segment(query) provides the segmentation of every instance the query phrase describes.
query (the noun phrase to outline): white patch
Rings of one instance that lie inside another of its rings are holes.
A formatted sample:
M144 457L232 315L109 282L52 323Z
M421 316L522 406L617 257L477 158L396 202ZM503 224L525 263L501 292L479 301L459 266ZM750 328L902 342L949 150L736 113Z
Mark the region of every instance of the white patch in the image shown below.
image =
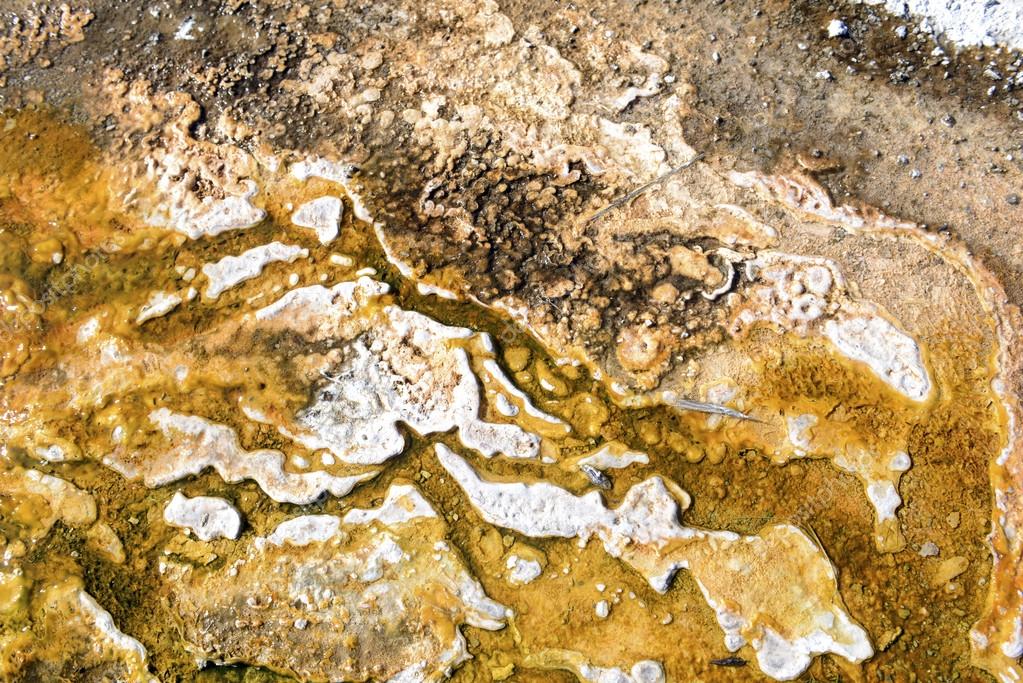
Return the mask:
M178 491L166 506L163 513L164 521L169 525L188 530L201 540L210 541L219 538L237 539L241 526L241 516L235 507L222 498L201 496L190 498Z
M181 22L174 35L173 40L195 40L195 37L192 32L195 26L195 20L190 17Z
M139 641L125 634L116 627L112 615L107 611L87 592L79 590L79 604L84 615L88 616L93 622L97 631L113 648L138 659L140 663L144 664L147 658L147 652Z
M911 14L921 19L920 26L927 33L936 34L962 47L1003 45L1014 50L1023 50L1023 4L1016 2L990 2L982 0L971 0L951 2L947 0L864 0L869 4L883 4L886 10L896 16L905 18Z
M829 38L842 37L848 35L848 27L844 21L837 19L832 19L827 26L827 33Z
M884 381L902 394L915 401L923 401L930 392L931 383L922 359L920 350L914 340L881 317L852 317L826 321L824 326L825 334L844 355L865 363Z
M610 614L610 605L607 600L602 600L597 602L594 606L594 610L597 617L602 619L606 619Z
M817 424L818 420L816 416L811 414L804 414L794 417L786 417L788 439L795 449L797 455L802 456L807 454L812 449L811 440L807 431Z
M365 222L373 223L372 216L360 197L351 186L351 181L358 169L353 165L341 162L334 162L321 158L312 158L293 164L290 169L292 174L296 179L304 181L311 177L316 177L341 185L352 202L355 217Z
M380 508L374 509L354 509L347 512L342 519L345 525L363 525L375 522L390 527L399 526L418 519L436 518L437 514L430 504L414 486L405 484L395 484L390 487Z
M265 543L280 547L286 544L299 547L305 546L313 543L322 543L338 535L342 519L332 515L306 515L287 520L279 524L270 535L264 538L257 538L255 542L257 549Z
M902 503L900 496L896 487L892 482L869 482L866 488L868 498L875 509L879 521L890 519L896 519L895 512Z
M495 397L494 402L494 406L499 413L507 417L514 417L520 413L519 408L510 401L506 395L502 393L498 393Z
M579 680L588 683L666 683L665 673L661 664L652 660L642 660L637 662L627 671L617 667L602 667L593 665L577 652L566 650L548 650L535 657L536 663L548 668L564 669L573 672Z
M276 262L292 263L299 258L308 257L308 250L294 245L286 245L279 242L272 243L252 248L237 256L227 256L215 263L202 265L202 273L209 279L205 293L207 297L215 299L223 292L243 282L259 276L266 265Z
M629 450L618 442L612 442L604 445L594 452L577 461L579 465L587 465L601 471L608 469L623 469L635 464L649 464L649 459L647 455L638 451Z
M200 208L193 209L177 206L170 208L170 218L165 222L153 216L148 219L151 224L165 224L168 228L186 235L193 240L206 236L215 236L228 231L246 229L258 224L265 218L267 212L252 205L251 198L256 193L256 184L251 181L245 181L248 189L244 195L231 195L219 200L214 200L208 197L202 201Z
M542 567L540 562L519 557L518 555L510 554L506 561L506 567L509 571L507 577L509 583L513 585L524 585L530 583L542 575Z
M164 458L148 460L134 471L109 458L104 463L130 478L142 477L147 486L155 488L197 474L207 467L213 467L226 482L234 483L247 479L253 479L267 495L278 503L309 504L326 492L339 497L347 495L356 485L375 476L376 472L343 477L334 476L326 472L291 473L284 470L284 454L275 450L246 451L240 445L236 434L231 428L213 423L200 417L178 414L162 408L150 413L149 418L172 444Z
M897 451L892 457L889 463L889 469L896 472L906 472L911 468L912 464L910 456L904 451Z
M390 305L373 307L374 298L387 291L387 285L362 277L358 281L341 283L330 289L317 286L291 291L278 302L257 312L256 320L275 321L314 340L336 339L340 329L349 338L341 362L321 367L322 380L315 384L311 402L296 414L292 424L278 425L279 432L312 450L328 450L338 459L349 464L379 464L404 451L405 440L397 426L402 421L422 436L457 429L462 443L488 457L500 453L512 458L537 458L540 438L515 425L488 423L479 419L480 389L465 350L452 343L473 338L472 330L444 325L421 314ZM262 419L250 411L250 418Z
M87 319L78 329L76 336L77 343L84 344L94 338L101 328L101 324L98 318L94 316Z
M433 295L449 300L457 300L458 296L453 292L444 288L437 286L421 282L416 284L418 293L424 296Z
M581 497L576 497L559 487L543 482L533 484L484 482L466 461L441 444L436 444L436 454L441 464L466 492L472 504L489 523L514 530L531 537L545 537L580 538L583 542L599 530L612 525L613 515L604 506L599 493L591 492Z
M157 291L152 294L147 301L141 308L136 319L136 323L141 324L151 319L165 315L181 304L183 300L180 295L163 291Z
M331 196L323 196L302 204L292 215L291 220L295 225L314 230L321 244L327 244L337 238L343 209L343 204L340 198Z
M483 367L505 392L520 402L526 414L554 425L568 427L563 421L540 410L535 407L528 396L523 392L506 376L498 363L492 359L485 359L483 363Z

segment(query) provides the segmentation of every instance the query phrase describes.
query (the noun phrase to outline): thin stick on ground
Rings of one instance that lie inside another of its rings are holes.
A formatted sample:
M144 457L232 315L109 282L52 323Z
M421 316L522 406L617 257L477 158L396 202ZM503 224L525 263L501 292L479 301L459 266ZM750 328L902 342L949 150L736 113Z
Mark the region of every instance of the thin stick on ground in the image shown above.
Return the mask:
M586 222L588 224L600 218L614 209L627 204L654 186L659 184L670 177L691 166L703 158L703 154L700 153L682 164L670 170L658 177L631 191L625 195L615 200L588 218Z

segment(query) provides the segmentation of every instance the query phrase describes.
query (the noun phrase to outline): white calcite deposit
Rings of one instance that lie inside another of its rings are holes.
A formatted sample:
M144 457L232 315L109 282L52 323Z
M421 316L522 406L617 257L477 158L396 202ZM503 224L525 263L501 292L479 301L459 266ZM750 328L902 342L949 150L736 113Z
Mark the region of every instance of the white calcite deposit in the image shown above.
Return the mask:
M291 263L300 258L306 258L309 250L293 245L286 245L277 241L248 250L237 256L227 256L216 262L203 265L202 270L208 281L205 293L207 297L215 299L225 291L234 287L241 283L259 276L267 265L278 262Z
M190 498L177 491L164 509L163 516L165 522L169 525L184 529L193 534L202 541L211 541L219 538L236 539L240 532L242 520L240 514L234 506L222 498L202 496Z
M251 201L256 192L256 184L247 180L247 191L240 195L228 195L221 199L205 198L199 203L183 203L169 207L167 216L163 218L154 215L150 217L150 222L184 234L193 239L215 236L228 231L245 229L255 226L267 216L265 210L254 206Z
M135 464L108 458L106 463L130 479L142 479L148 487L156 487L172 483L212 467L226 482L237 482L247 479L254 480L268 496L276 501L298 504L309 504L326 492L338 497L346 495L358 484L375 476L375 472L346 476L335 476L325 472L292 473L284 469L284 456L281 452L267 449L248 451L241 447L234 430L199 417L180 414L162 408L152 412L149 417L170 444L159 458L144 459Z
M281 433L312 450L325 449L346 464L377 465L403 451L406 442L397 425L402 422L424 436L456 429L463 443L489 457L498 453L515 458L536 458L540 439L513 424L485 422L479 418L481 392L464 345L475 335L471 330L443 325L425 316L377 301L389 288L364 276L357 281L341 283L330 289L317 286L295 290L255 314L255 324L262 329L293 329L313 343L339 338L345 340L344 351L324 356L310 373L314 388L309 404L279 426ZM272 421L267 411L251 406L246 411L251 418Z
M644 453L628 449L625 445L618 442L612 442L603 445L593 452L577 460L577 464L581 466L585 465L601 471L609 469L623 469L635 464L649 464L649 457Z
M324 196L309 201L299 206L291 216L291 220L295 225L313 230L321 244L328 244L337 238L343 208L343 204L340 198L331 196Z
M357 171L356 167L348 163L331 161L324 158L315 157L300 161L292 165L290 169L292 176L299 180L304 181L311 177L320 178L337 184L343 188L353 205L353 212L356 218L372 224L372 216L358 194L352 186L352 179Z
M252 540L230 568L209 569L169 560L163 576L175 594L174 609L180 619L185 640L196 655L207 660L241 662L289 671L306 680L365 680L418 681L437 680L469 657L460 627L466 625L493 631L504 627L507 609L489 598L445 539L446 527L417 491L408 486L392 488L380 509L356 511L349 519L325 515L295 518L282 523L269 536Z
M915 341L886 319L879 316L852 316L828 320L824 325L824 333L840 352L851 359L865 363L876 375L905 396L918 401L924 400L930 392L931 384L920 350Z
M594 665L578 652L567 650L546 650L527 658L528 663L539 668L569 671L576 675L580 681L596 683L666 683L667 680L663 666L658 662L651 660L640 660L627 669Z
M728 649L734 652L747 644L754 649L762 672L779 680L790 680L804 671L816 655L830 653L858 663L874 654L866 632L848 616L838 592L835 571L824 552L798 528L785 524L767 526L757 536L741 536L727 531L711 531L682 525L677 517L691 502L685 493L655 476L629 489L618 509L608 509L596 491L580 497L550 483L499 483L482 479L465 460L440 444L435 448L440 463L464 490L473 506L487 522L532 537L577 538L582 545L595 535L611 556L621 559L643 575L654 589L665 593L678 569L688 569L716 614Z
M505 565L507 572L507 579L510 584L515 585L522 585L530 583L541 576L543 570L540 562L536 560L521 557L513 553L508 555Z
M137 324L141 324L149 320L163 316L172 311L184 301L179 294L162 291L152 293L146 302L140 309L136 319Z

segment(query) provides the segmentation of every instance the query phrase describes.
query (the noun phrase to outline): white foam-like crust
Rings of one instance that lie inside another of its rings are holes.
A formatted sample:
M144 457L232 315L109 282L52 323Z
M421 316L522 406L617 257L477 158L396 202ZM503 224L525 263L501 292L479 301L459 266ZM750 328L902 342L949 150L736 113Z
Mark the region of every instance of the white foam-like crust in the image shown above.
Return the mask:
M614 667L610 668L598 667L586 664L579 667L578 674L584 681L596 683L664 683L666 679L663 668L660 663L652 660L643 660L633 665L628 673L619 668Z
M280 451L268 450L247 451L241 447L234 430L199 417L174 413L164 407L150 412L149 418L172 444L163 458L149 461L134 471L115 462L106 463L129 478L141 477L149 488L162 486L196 474L208 467L213 467L226 482L234 483L247 479L254 480L270 498L281 503L310 504L326 492L339 497L345 496L358 484L376 476L376 472L340 477L324 472L291 473L284 470L284 455Z
M635 663L628 671L618 667L603 667L594 665L579 652L568 650L547 650L528 658L532 664L547 669L560 669L573 672L579 680L589 683L663 683L667 680L662 665L654 660L642 660Z
M655 590L665 592L678 569L689 569L717 614L728 646L735 650L748 641L757 652L759 665L766 675L785 681L804 671L817 654L833 653L857 663L874 654L866 632L852 621L842 606L833 567L818 546L791 524L767 527L757 536L742 536L726 531L711 531L684 526L678 521L679 503L688 508L689 497L678 489L673 494L662 478L653 477L631 488L617 509L607 509L597 491L580 496L548 483L493 482L482 479L465 460L441 444L436 445L437 459L466 493L471 503L486 521L531 537L576 537L582 543L597 535L609 554L628 563L645 576ZM780 625L787 634L769 633L760 625L765 622ZM737 612L714 607L727 604ZM771 610L783 602L783 609ZM784 662L777 655L784 650Z
M513 585L524 585L530 583L539 577L542 573L542 567L540 562L521 557L515 554L510 554L507 558L505 567L509 570L507 576L508 582Z
M515 530L529 537L548 537L579 538L583 543L599 530L612 527L614 515L604 507L600 494L594 491L578 498L558 486L543 482L527 484L517 482L505 483L484 482L466 461L440 443L435 448L440 463L465 491L473 505L488 523Z
M644 453L627 449L621 444L614 442L605 444L594 452L577 461L579 465L587 465L599 470L626 468L634 464L649 464L649 457Z
M494 399L494 407L499 413L507 417L514 417L520 413L519 408L509 400L507 396L502 393L498 393Z
M811 414L803 414L786 418L787 432L788 439L794 448L797 455L802 456L806 454L811 448L811 439L807 435L807 431L817 424L818 420L816 416Z
M499 453L515 458L536 458L539 452L539 438L514 424L490 423L479 419L481 394L466 351L455 344L475 336L471 330L444 325L419 313L376 303L376 298L387 291L387 285L365 277L352 282L342 282L330 289L314 286L291 291L275 303L256 312L257 321L278 322L315 340L338 338L339 330L352 329L341 366L323 370L312 401L295 415L294 424L277 427L281 433L312 450L326 449L343 462L354 464L379 464L404 451L405 440L397 425L403 422L422 436L456 429L463 444L489 457Z
M259 276L266 265L276 262L292 263L299 258L308 257L308 250L294 245L286 245L277 241L252 248L237 256L227 256L214 263L204 264L201 270L209 282L204 295L214 299L227 290L241 283Z
M265 218L266 212L250 203L256 191L256 184L250 180L245 182L248 189L244 195L230 195L218 200L206 197L198 209L175 207L171 209L169 219L165 221L153 216L148 220L152 224L161 224L170 229L186 235L193 240L206 236L215 236L228 231L246 229L258 224Z
M434 295L447 300L457 300L458 296L453 292L447 289L437 286L422 282L416 284L418 293L424 296L430 295Z
M875 374L893 388L912 400L923 401L931 391L931 382L918 346L915 341L884 318L874 316L870 317L854 316L830 320L824 323L824 334L844 355L867 364Z
M344 515L343 522L350 525L369 524L374 522L390 527L397 526L416 520L437 517L437 513L416 487L406 484L394 484L388 490L385 498L379 509L352 509Z
M178 491L164 508L163 517L166 524L188 530L201 540L208 541L220 538L237 539L241 528L241 516L237 509L226 500L216 497L199 496L190 498Z
M889 481L869 482L866 488L867 496L874 508L879 521L896 519L896 510L901 506L902 501L895 484Z
M78 602L84 616L93 622L96 631L113 649L137 659L143 667L147 659L147 652L139 641L125 634L116 627L112 615L106 610L87 592L80 590L78 594Z
M912 461L909 455L904 451L897 451L892 457L889 463L889 469L898 472L904 472L909 470L912 465Z
M389 488L380 507L373 509L352 509L342 517L331 515L305 515L281 522L266 538L257 539L257 543L269 543L279 547L285 544L302 547L311 543L322 543L338 535L342 525L363 526L376 523L389 528L398 528L412 521L437 518L436 512L415 486L408 484L393 484Z
M922 31L938 35L962 47L1003 45L1014 50L1023 50L1023 5L1017 2L993 2L982 0L960 0L952 3L947 0L861 0L873 5L883 4L886 10L897 17L908 18L907 13L919 18Z
M306 515L287 520L281 523L264 539L257 539L257 547L260 540L278 547L286 544L298 547L302 547L312 543L320 543L330 539L338 534L342 520L334 515Z
M297 210L292 214L291 219L295 225L314 230L321 244L328 244L337 238L343 209L343 204L341 198L330 196L323 196L309 201L299 206Z
M316 177L336 183L342 187L352 202L354 213L357 219L373 224L372 216L359 194L355 192L351 185L351 181L358 169L350 164L342 162L335 162L322 158L311 158L293 164L290 168L291 173L296 179L304 181L311 177Z
M183 300L181 296L175 293L170 293L163 291L157 291L150 295L149 299L140 309L136 319L136 323L141 324L147 321L167 314L181 304Z

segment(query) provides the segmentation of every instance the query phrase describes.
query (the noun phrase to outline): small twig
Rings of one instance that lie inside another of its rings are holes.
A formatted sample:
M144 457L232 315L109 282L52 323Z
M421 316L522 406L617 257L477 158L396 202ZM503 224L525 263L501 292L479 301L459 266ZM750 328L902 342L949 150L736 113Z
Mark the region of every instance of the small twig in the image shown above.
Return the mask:
M633 190L618 199L613 201L607 206L597 212L585 221L588 224L593 222L612 210L628 203L652 187L661 183L665 180L683 170L691 166L703 158L704 154L700 153L689 160L656 178Z
M710 660L713 665L725 667L745 667L748 661L736 656L730 656L723 658Z
M728 407L713 403L698 401L682 398L675 396L667 397L666 403L679 409L705 413L721 415L736 419L757 422L761 421L745 413Z

